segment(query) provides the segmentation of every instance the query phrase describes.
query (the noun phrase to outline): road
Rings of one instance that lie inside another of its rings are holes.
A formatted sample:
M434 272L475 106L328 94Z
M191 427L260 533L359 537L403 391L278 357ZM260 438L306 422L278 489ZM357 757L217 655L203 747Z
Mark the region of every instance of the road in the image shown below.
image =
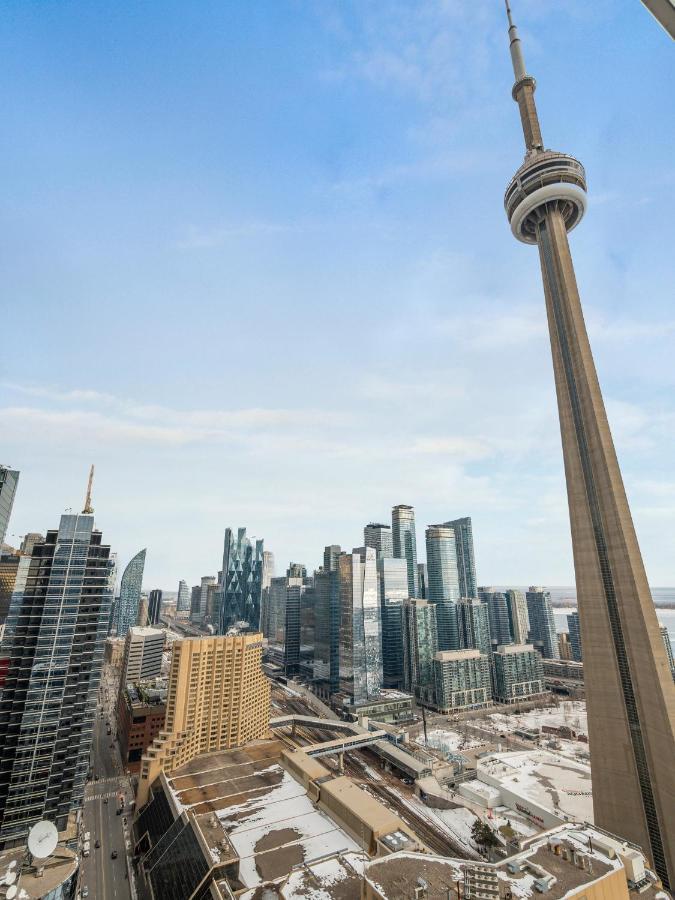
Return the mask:
M114 738L116 731L115 711L117 692L117 684L108 666L104 666L99 706L96 716L91 758L92 778L85 791L84 817L84 832L91 832L90 856L82 859L82 886L87 886L91 900L132 900L132 893L128 879L127 844L131 818L130 803L134 796L129 779L122 771L118 746ZM120 805L120 797L124 797L124 812L118 816L117 809ZM108 721L111 728L111 735L106 734ZM117 853L117 859L110 858L114 849ZM96 839L101 842L100 849L95 848Z

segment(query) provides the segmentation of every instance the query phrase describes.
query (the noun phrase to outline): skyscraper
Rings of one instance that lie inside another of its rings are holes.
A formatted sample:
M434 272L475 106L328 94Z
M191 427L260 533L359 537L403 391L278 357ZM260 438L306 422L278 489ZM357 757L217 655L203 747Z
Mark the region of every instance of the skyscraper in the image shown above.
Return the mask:
M117 605L117 637L125 637L129 627L137 624L140 602L144 567L146 556L146 549L143 549L133 557L127 565L120 582L120 590Z
M220 632L224 634L235 625L242 630L257 631L260 626L260 613L262 586L264 543L262 539L255 540L255 544L247 537L245 528L239 528L235 537L233 530L227 527L225 531L222 573L222 582L219 587L220 599Z
M327 699L339 690L339 648L340 626L340 599L337 571L325 570L314 574L314 610L315 628L314 639L313 688L320 697Z
M40 533L30 532L23 536L20 546L20 553L31 556L35 545L39 543L44 543L45 537Z
M165 728L142 757L137 803L139 808L147 801L150 786L161 771L170 772L204 753L236 747L266 736L269 727L270 705L270 685L261 668L262 636L259 632L242 635L190 639L175 641L172 650Z
M541 587L531 586L526 593L529 620L530 626L530 641L544 658L555 659L559 658L559 653L556 626L551 604L550 592Z
M340 545L329 545L324 548L323 565L324 571L328 572L337 571L337 561L342 551Z
M572 659L577 662L583 661L579 616L578 611L567 615L568 629L572 655Z
M165 641L165 630L150 627L130 626L125 639L124 658L120 683L120 690L124 690L126 683L155 678L161 674L162 660Z
M505 594L488 587L481 587L477 588L480 600L488 607L491 639L494 645L503 645L513 642L511 628L508 603Z
M448 527L452 528L455 535L457 564L461 597L473 598L477 596L477 582L472 527L472 521L470 517L464 517L443 523Z
M378 596L376 553L373 548L363 548L363 558L358 551L340 556L338 560L338 579L340 603L339 674L340 688L351 700L354 705L359 705L378 695L382 687L383 681L381 634L381 617Z
M304 577L300 575L287 575L272 578L267 595L266 626L268 630L268 655L270 660L281 667L285 675L297 674L300 660L301 602L305 590ZM289 571L299 571L290 566Z
M271 579L275 574L275 561L274 554L270 551L263 551L261 587L263 591L269 586Z
M13 505L19 478L19 472L0 465L0 546L4 542Z
M202 620L206 617L209 604L209 588L214 586L216 584L216 580L215 576L202 576L200 583L199 616L200 620Z
M150 591L148 601L148 623L150 626L157 625L160 619L163 593L161 589L154 589Z
M372 547L377 551L378 559L382 557L394 557L393 547L392 530L388 524L370 523L364 527L364 545L367 547Z
M102 543L102 533L94 529L92 509L87 502L84 513L62 515L58 530L47 531L45 542L33 548L33 557L22 557L0 653L6 674L0 700L0 844L24 839L30 826L43 817L54 821L59 830L65 829L69 814L82 806L112 593L110 585L110 548Z
M405 559L407 564L409 596L416 598L419 593L417 565L417 552L414 507L406 505L399 505L392 508L392 530L393 554L395 558Z
M460 598L459 578L457 564L455 534L453 528L443 525L431 525L425 531L428 579L427 592L429 600L437 605L438 647L442 651L459 649L457 630L456 601Z
M408 599L403 602L403 621L402 637L404 660L404 673L403 686L405 690L415 694L418 701L428 704L434 703L434 683L433 660L438 648L436 618L436 605L421 599Z
M408 598L407 564L405 560L382 555L377 561L381 615L382 645L383 683L385 687L398 689L402 687L403 680L404 652L401 638L402 630L403 602Z
M179 583L177 595L176 616L178 618L185 618L189 616L191 605L191 594L190 589L184 580L180 580Z
M418 583L419 597L422 599L428 599L428 569L426 563L418 563L417 570L418 568Z
M595 823L642 845L666 887L675 887L675 691L615 452L584 321L567 235L582 219L586 205L586 181L583 166L571 156L545 149L534 102L535 79L526 73L521 45L507 5L511 54L515 78L512 94L518 104L526 147L525 161L508 185L504 203L513 234L521 242L538 245L551 343L569 504L579 612L584 642L584 673L590 743Z
M479 650L489 658L492 648L488 605L477 599L463 598L456 605L458 628L458 643L460 648L474 648Z
M505 595L507 602L510 627L513 642L517 644L523 644L527 642L529 631L529 621L526 598L523 592L518 590L510 589L505 591Z

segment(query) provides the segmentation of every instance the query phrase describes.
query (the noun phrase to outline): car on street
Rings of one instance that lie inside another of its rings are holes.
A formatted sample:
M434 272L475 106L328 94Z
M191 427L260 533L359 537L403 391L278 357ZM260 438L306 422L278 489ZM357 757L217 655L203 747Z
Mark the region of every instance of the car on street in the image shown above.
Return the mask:
M116 850L113 850L111 853L111 859L116 859L118 854Z
M88 887L84 886L81 891L81 898L88 898L89 896L89 891Z
M100 839L96 839L95 844L95 848L98 849L100 848L101 844Z
M104 804L108 804L108 797L105 797L104 800Z

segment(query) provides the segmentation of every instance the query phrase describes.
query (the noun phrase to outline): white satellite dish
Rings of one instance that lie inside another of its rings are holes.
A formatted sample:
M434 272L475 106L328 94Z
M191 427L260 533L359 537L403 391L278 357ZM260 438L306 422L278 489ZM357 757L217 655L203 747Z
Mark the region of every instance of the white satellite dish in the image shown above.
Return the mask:
M4 884L8 885L12 885L16 881L17 877L16 873L9 871L5 876L4 880Z
M6 896L7 900L12 900L17 896L18 890L17 885L11 885L6 892Z
M31 828L28 838L28 848L32 856L36 859L45 859L53 853L58 843L58 833L55 825L51 821L43 820L38 822Z

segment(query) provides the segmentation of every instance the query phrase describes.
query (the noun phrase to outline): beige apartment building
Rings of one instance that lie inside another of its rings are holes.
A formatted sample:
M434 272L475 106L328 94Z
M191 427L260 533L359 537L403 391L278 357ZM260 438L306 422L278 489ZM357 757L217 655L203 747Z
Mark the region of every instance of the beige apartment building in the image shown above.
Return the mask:
M137 806L141 807L148 799L149 787L162 771L169 773L201 754L238 747L268 735L270 704L270 685L261 668L262 634L254 633L234 636L217 636L176 641L173 646L168 691L165 728L154 741L142 758L137 800Z

